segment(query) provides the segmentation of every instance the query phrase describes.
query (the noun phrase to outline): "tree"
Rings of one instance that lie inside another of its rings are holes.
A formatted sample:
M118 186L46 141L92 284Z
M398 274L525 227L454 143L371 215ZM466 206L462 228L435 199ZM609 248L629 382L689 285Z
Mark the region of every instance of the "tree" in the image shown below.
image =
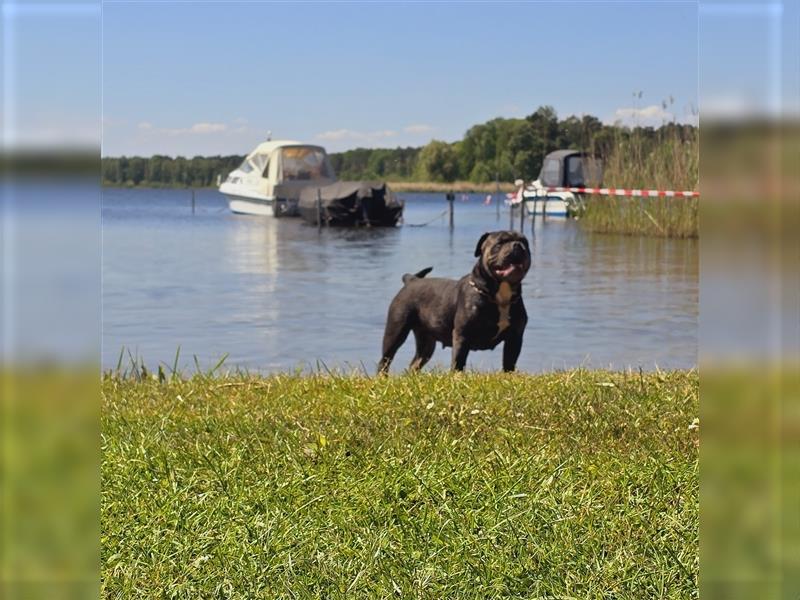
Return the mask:
M456 151L453 146L442 141L433 140L422 149L419 155L417 163L417 174L421 181L450 182L457 180L459 174L458 165L458 157Z

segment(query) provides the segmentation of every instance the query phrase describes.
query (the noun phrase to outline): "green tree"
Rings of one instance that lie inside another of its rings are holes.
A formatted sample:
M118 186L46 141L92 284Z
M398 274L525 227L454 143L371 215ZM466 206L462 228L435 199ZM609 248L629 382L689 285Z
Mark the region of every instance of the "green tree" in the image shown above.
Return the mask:
M457 179L459 174L458 163L458 157L455 149L452 145L442 141L433 140L421 150L417 163L417 174L423 181L446 182L451 182Z

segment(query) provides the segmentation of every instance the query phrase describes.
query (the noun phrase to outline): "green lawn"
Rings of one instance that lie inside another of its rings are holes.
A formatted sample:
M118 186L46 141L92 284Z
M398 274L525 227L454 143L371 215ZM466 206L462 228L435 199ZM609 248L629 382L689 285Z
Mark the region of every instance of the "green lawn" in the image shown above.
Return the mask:
M698 415L698 373L615 373L582 370L544 375L504 374L431 374L376 378L357 376L202 376L164 381L107 376L103 383L102 444L102 595L115 598L697 598L698 554L698 429L689 426Z

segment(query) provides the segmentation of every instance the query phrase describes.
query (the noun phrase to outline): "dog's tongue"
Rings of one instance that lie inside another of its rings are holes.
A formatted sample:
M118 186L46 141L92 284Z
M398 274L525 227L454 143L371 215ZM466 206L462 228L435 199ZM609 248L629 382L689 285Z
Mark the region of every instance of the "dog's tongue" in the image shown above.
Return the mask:
M517 269L517 265L512 264L502 269L495 269L496 274L502 277L507 277Z

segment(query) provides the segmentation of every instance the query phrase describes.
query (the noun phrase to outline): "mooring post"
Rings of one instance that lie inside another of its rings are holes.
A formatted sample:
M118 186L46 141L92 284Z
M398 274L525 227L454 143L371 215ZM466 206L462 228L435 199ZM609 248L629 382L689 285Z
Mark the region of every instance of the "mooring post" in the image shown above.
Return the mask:
M519 224L519 233L525 233L525 216L530 215L531 213L527 200L523 196L522 200L522 204L525 208L525 211L523 215L522 219Z
M500 217L500 205L501 201L499 181L499 172L496 172L496 187L495 189L496 199L495 203L496 207L496 215L498 221Z
M321 190L322 189L318 188L317 193L317 218L318 230L322 231L321 230L322 224L322 207L321 194Z
M454 227L454 205L455 195L452 190L446 194L446 198L448 202L449 206L449 228L452 230Z
M191 205L192 213L194 216L195 212L195 191L196 190L192 189L191 194Z

